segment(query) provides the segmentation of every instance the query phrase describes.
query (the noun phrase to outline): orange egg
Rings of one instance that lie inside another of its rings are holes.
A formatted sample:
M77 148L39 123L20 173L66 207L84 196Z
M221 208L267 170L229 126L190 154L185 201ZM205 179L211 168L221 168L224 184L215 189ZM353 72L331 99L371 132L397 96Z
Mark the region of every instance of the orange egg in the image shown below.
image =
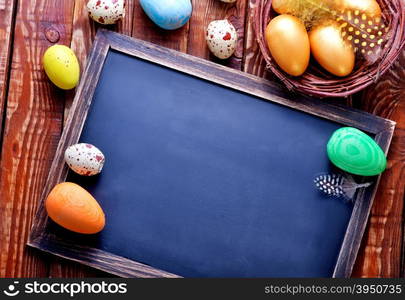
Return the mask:
M354 12L357 10L362 13L365 13L368 17L375 18L380 18L381 16L381 9L378 3L374 0L337 0L335 3L335 8L340 11L343 10L352 10L350 11Z
M65 182L57 185L52 189L45 202L45 207L50 218L56 223L65 228L78 233L89 234L94 234L102 230L105 225L105 216L103 210L93 196L83 188L74 183Z
M311 53L321 66L331 73L337 76L346 76L352 72L355 64L355 54L351 44L343 39L338 26L335 22L331 24L318 26L311 30L309 34L309 38L311 46Z
M286 15L280 15L270 21L266 29L265 35L268 46L272 56L278 65L287 73L293 76L298 76L303 74L308 66L310 57L310 46L307 32L303 23L297 18L293 16L284 14Z

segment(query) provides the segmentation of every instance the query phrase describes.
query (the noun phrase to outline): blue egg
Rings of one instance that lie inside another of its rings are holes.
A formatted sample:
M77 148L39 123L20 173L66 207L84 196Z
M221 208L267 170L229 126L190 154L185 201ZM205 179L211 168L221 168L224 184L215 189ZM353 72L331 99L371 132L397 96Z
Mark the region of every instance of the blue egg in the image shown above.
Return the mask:
M190 0L140 0L140 3L143 9L148 16L155 24L164 29L170 30L174 30L179 28L186 24L191 16L192 10L192 5Z

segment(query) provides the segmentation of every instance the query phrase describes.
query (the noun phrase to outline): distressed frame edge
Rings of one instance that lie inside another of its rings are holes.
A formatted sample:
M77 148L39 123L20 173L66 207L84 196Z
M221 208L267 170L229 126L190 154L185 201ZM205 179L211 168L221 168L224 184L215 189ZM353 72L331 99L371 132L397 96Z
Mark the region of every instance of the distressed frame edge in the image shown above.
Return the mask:
M319 117L348 126L354 126L376 135L375 139L387 153L394 132L395 122L354 109L318 101L315 106L310 104L318 100L298 95L300 102L288 99L285 90L280 86L258 77L239 71L235 70L192 56L103 29L99 29L80 84L78 88L63 132L44 188L28 240L27 245L52 254L69 259L121 277L123 273L65 254L60 250L51 252L41 245L41 242L49 242L49 238L44 232L47 222L47 218L44 207L45 198L54 185L65 180L68 173L68 166L60 167L63 157L63 150L67 144L75 143L79 140L105 60L110 49L179 71L253 96ZM377 190L381 175L377 179L373 189L369 194L367 204L365 200L364 189L356 198L364 201L357 201L350 218L333 272L333 277L350 277L366 226L374 197ZM235 84L215 73L209 74L198 68L194 69L179 66L169 59L157 59L157 52L150 55L146 54L139 49L133 49L135 44L145 50L150 50L154 49L163 54L168 53L185 61L192 61L196 63L193 67L207 67L214 71L227 75L232 75L248 80L249 85ZM145 276L156 277L181 277L152 267L146 266L152 273L148 274L139 269L139 265L145 266L141 263L94 248L88 248L111 258L120 258L127 261L131 270L125 275L135 276L140 273ZM363 124L365 121L359 123L355 122L354 116L368 118L373 123L371 128ZM355 216L360 214L364 215L360 227L355 224ZM124 48L115 39L132 45L131 49ZM96 75L91 71L91 66L98 62ZM61 243L55 238L52 242L54 246L60 247ZM272 93L263 89L265 87L272 87ZM78 119L80 126L72 126ZM255 91L249 88L258 87ZM90 80L91 88L87 88ZM343 114L350 113L350 117ZM355 230L351 234L351 229Z
M373 188L370 192L368 199L364 195L366 188L361 189L360 195L357 195L355 204L342 244L334 271L333 276L335 278L339 278L350 277L359 251L364 233L366 229L371 211L381 178L382 174L380 174L377 178ZM393 136L395 129L395 121L393 124L385 129L376 134L375 139L378 144L382 147L383 152L387 155ZM367 202L363 200L369 200ZM355 222L360 220L360 222Z
M155 278L159 277L170 278L182 278L181 276L158 269L115 254L110 253L100 249L85 246L75 245L74 246L70 245L69 246L58 238L51 238L43 234L39 234L35 239L31 240L26 244L29 246L38 249L46 253L76 262L108 273L117 276L124 278L138 277L147 278ZM66 251L67 249L72 250L72 247L76 253L80 253L80 251L86 251L86 255L72 255ZM49 247L44 247L43 244L52 245L52 249ZM95 259L98 262L94 262ZM117 268L118 265L121 268Z
M65 166L58 168L60 166L59 162L63 156L63 146L66 142L68 136L72 134L73 126L72 126L74 117L82 106L90 105L90 103L81 103L85 95L84 84L80 84L76 92L66 123L65 127L60 138L56 152L43 190L38 208L33 222L28 240L28 244L35 240L41 235L41 231L45 226L46 222L43 217L45 215L44 203L45 199L51 188L51 183L60 183L64 178L65 180L69 169ZM90 78L90 65L96 60L97 50L104 48L107 52L109 47L103 35L97 35L95 39L93 49L89 56L87 65L81 79L82 82L86 81L89 76ZM101 64L99 74L97 74L97 82L102 68ZM95 86L90 92L93 94L95 90ZM59 173L56 169L60 169ZM84 119L83 124L84 126L85 121Z

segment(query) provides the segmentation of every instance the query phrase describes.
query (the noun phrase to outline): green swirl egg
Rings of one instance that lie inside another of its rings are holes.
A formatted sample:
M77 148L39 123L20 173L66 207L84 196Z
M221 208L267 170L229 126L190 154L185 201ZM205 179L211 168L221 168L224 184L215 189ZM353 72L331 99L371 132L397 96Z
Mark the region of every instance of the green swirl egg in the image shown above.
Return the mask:
M374 140L366 134L356 128L348 127L344 127L335 131L329 140L327 146L327 154L332 163L341 169L347 172L358 175L367 176L372 176L380 174L385 170L387 162L384 152Z

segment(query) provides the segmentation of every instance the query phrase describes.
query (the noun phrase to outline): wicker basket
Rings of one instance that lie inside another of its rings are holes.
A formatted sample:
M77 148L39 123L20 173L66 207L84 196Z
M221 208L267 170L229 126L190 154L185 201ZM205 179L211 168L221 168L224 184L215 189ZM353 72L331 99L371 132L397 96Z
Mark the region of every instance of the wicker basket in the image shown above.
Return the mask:
M259 0L255 10L254 29L259 47L262 54L267 63L267 68L272 72L285 84L288 89L310 95L320 97L346 97L365 88L377 80L384 72L388 70L398 56L405 43L405 0L377 0L383 12L383 19L390 27L389 38L386 43L387 45L380 59L375 63L371 65L362 64L357 62L354 70L349 76L342 78L331 75L325 71L315 63L311 61L310 65L304 74L298 77L293 77L284 72L275 62L271 56L265 38L265 29L270 20L276 15L271 7L272 0Z

